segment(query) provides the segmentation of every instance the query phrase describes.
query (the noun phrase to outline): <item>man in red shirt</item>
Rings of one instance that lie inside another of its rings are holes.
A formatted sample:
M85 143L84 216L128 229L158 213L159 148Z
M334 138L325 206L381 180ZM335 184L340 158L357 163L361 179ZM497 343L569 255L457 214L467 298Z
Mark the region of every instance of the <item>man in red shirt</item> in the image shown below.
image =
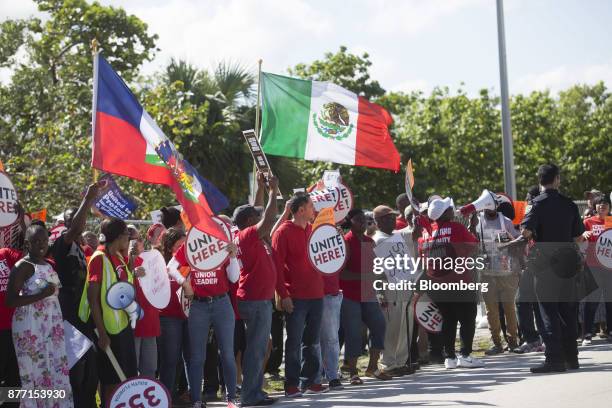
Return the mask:
M315 215L314 206L308 194L301 192L292 196L290 208L293 219L282 223L272 237L272 245L275 252L278 275L277 288L282 307L288 314L286 318L287 328L287 339L285 345L285 396L292 398L298 397L305 393L309 394L327 392L328 388L315 383L321 365L319 344L324 292L323 276L311 264L308 258L308 242L312 229L311 223ZM303 359L300 364L300 348Z
M454 209L451 198L445 199L435 199L428 205L428 216L432 220L431 231L423 230L423 247L426 258L427 276L432 283L448 283L473 282L472 271L465 267L465 260L476 252L478 239L461 224L453 221L454 217ZM442 335L444 350L446 352L445 367L450 370L458 367L471 368L483 367L483 363L471 356L477 310L477 295L474 291L464 290L435 290L429 292L430 296L437 304L443 317ZM455 352L455 342L458 322L460 323L461 354L458 359ZM462 263L458 262L459 258L463 258Z
M18 366L12 338L12 333L11 331L14 308L10 308L5 305L5 298L11 269L22 256L21 251L9 248L0 248L0 350L2 350L6 357L0 359L0 386L5 387L20 387L20 382ZM18 403L13 404L5 403L9 406L18 406Z
M249 204L238 207L234 210L233 221L239 230L234 241L238 248L237 256L240 266L240 275L236 297L239 314L245 324L246 347L243 359L243 380L241 394L241 406L257 406L274 404L275 399L269 398L263 390L264 368L264 361L271 329L272 305L277 277L277 272L268 242L277 214L277 197L278 181L274 176L268 180L268 203L261 216L262 209ZM258 197L264 186L263 175L258 173Z
M592 203L596 213L594 216L587 218L583 221L585 230L580 239L582 241L587 241L588 245L587 249L586 264L591 270L597 281L602 291L596 291L586 298L583 313L583 340L582 345L586 346L591 344L593 326L595 314L601 298L602 292L606 310L606 323L608 334L608 340L612 342L612 273L601 266L595 254L595 246L598 239L599 235L605 231L605 220L610 211L610 206L604 195L599 195L592 199Z

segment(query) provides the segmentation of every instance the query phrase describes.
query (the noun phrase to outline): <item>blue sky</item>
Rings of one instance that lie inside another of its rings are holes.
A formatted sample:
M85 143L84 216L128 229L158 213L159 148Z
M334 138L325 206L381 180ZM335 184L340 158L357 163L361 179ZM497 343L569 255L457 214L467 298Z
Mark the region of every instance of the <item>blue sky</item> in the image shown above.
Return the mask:
M207 69L222 59L237 60L255 71L257 59L263 58L265 71L284 73L287 67L319 58L327 51L334 51L344 44L353 52L369 52L373 63L371 74L388 90L421 90L428 92L435 86L448 86L454 90L463 82L466 90L472 95L484 87L498 93L499 82L495 0L223 0L101 0L105 4L122 7L149 23L150 32L159 34L158 46L162 50L142 69L146 75L166 65L170 57L182 58ZM510 92L514 94L546 89L556 92L576 83L593 83L602 80L612 88L612 48L609 43L612 33L612 0L505 0L506 32ZM27 0L0 0L0 17L23 17L35 12L35 4Z

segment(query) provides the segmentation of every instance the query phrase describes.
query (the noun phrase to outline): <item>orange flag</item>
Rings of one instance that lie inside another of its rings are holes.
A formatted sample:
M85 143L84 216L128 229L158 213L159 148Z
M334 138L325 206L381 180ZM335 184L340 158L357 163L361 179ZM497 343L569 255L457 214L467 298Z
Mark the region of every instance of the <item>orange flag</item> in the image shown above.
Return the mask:
M317 228L319 226L323 224L328 224L335 225L334 216L334 211L333 207L329 207L321 210L318 214L312 226L313 230Z
M46 208L39 211L31 213L30 216L32 220L39 220L43 222L46 222L47 215L47 211Z
M513 201L513 204L515 212L515 217L512 221L514 225L517 225L521 223L525 215L526 205L527 207L527 202L525 201Z

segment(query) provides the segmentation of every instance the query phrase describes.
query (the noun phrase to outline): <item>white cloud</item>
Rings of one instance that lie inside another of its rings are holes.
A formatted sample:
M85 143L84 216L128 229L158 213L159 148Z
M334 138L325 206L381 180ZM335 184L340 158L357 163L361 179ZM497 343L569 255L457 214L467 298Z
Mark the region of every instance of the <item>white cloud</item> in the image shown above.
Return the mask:
M34 2L27 0L21 0L17 1L13 0L0 0L0 22L8 18L14 19L19 18L25 18L30 16L39 14L37 10L37 6Z
M398 34L414 34L434 26L443 17L451 15L465 9L476 6L483 6L491 3L486 0L378 0L366 2L370 10L369 14L371 18L368 28L372 33L387 34L391 33Z
M259 58L264 58L264 69L285 69L304 49L330 35L332 26L328 17L304 0L294 1L272 0L253 1L231 0L220 2L203 2L183 0L165 1L153 4L142 1L112 1L108 0L103 2L124 7L128 13L134 14L149 24L149 32L160 35L157 44L161 51L157 56L154 66L149 65L144 71L149 71L153 68L165 65L171 56L185 59L199 66L208 67L214 62L222 59L242 62L254 67Z
M401 82L393 86L391 86L389 90L398 92L402 92L409 93L413 91L421 91L426 94L430 93L433 88L429 82L423 79L416 79L412 80L409 80Z
M511 87L512 93L527 93L536 90L543 90L548 89L555 93L577 84L594 84L600 81L604 81L608 86L612 86L612 60L606 63L576 66L569 66L565 65L554 68L544 72L528 74L514 81Z

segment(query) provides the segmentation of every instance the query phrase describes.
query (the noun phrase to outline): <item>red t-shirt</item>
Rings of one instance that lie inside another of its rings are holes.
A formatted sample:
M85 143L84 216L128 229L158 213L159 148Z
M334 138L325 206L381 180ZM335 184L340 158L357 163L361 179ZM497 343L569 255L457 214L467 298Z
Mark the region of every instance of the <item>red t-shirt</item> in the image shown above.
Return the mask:
M230 282L230 287L229 294L236 320L240 320L240 317L237 305L237 292L239 285L238 281L233 283Z
M373 276L368 276L373 272L374 242L371 238L364 235L362 241L350 231L344 237L347 244L349 256L343 274L341 275L339 284L343 292L344 297L357 302L368 301L375 299L374 291L372 286Z
M229 281L227 277L226 267L230 264L228 259L221 267L215 270L206 272L195 270L191 270L190 277L190 282L196 296L200 297L217 296L229 292ZM174 257L181 266L189 266L187 258L185 243L183 243L179 248L174 256Z
M163 309L159 311L159 315L165 317L169 317L181 319L185 319L187 318L184 313L181 304L179 296L181 287L174 279L170 278L170 300L168 305Z
M277 272L271 250L268 244L260 238L256 226L252 226L238 232L234 240L238 248L237 257L240 267L240 276L238 284L237 299L242 300L271 300L274 296L274 292L277 280Z
M467 270L462 273L456 273L457 267L449 267L452 265L458 265L457 258L466 258L475 253L476 247L478 241L476 237L468 231L466 227L459 223L451 221L443 222L438 223L434 221L431 225L431 234L424 230L422 243L423 247L423 252L426 257L427 263L427 273L434 281L443 282L457 282L461 281L468 282L472 281L471 271ZM441 258L441 262L435 260Z
M275 252L278 273L277 290L281 298L291 297L298 299L315 299L324 297L323 275L310 264L307 247L312 228L310 224L303 228L296 225L291 221L284 221L272 237L272 245Z
M159 310L150 304L144 295L138 278L135 278L134 281L136 292L137 301L143 310L144 314L143 318L137 321L134 333L135 337L156 337L161 334L159 316ZM134 267L142 266L143 262L142 258L138 257L134 261Z
M595 250L595 244L599 236L605 229L605 219L603 220L596 216L588 218L583 221L584 225L586 231L592 231L593 233L588 242L587 256L586 260L587 264L592 267L596 267L600 265L599 261L596 259Z
M103 279L103 260L102 256L96 256L90 260L89 265L89 277L88 281L93 282L102 283ZM128 277L127 273L123 259L112 255L109 258L114 267L120 280L127 281Z
M407 227L408 225L408 224L404 217L400 215L396 217L396 221L395 230L400 230Z
M10 272L14 265L23 255L21 251L9 248L1 248L0 251L0 330L4 330L11 329L12 323L12 317L15 309L5 306L5 301Z

